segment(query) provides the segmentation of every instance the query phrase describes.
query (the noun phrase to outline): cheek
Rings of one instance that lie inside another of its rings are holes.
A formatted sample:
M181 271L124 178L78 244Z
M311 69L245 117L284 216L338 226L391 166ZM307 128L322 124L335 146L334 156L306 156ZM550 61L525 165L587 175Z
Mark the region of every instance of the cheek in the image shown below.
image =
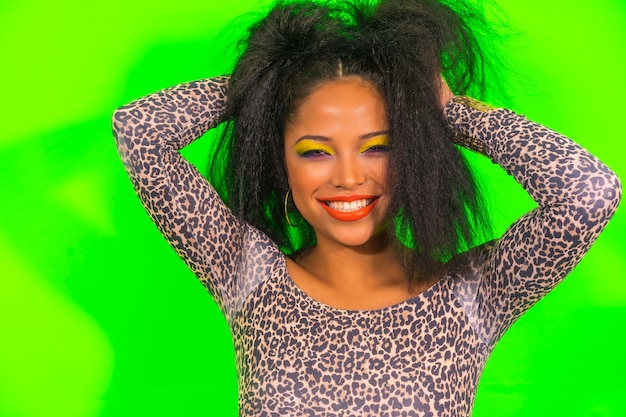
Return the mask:
M387 181L387 158L379 158L381 159L372 160L367 164L368 174L369 178L370 178L378 184L386 189Z
M293 158L286 158L285 164L286 168L288 184L290 188L292 193L292 197L297 204L301 199L301 194L303 194L307 186L307 180L306 182L307 175L306 171L298 161Z
M324 174L324 170L322 166L317 164L297 163L287 165L287 175L290 188L291 186L293 194L310 194L320 187L323 182Z

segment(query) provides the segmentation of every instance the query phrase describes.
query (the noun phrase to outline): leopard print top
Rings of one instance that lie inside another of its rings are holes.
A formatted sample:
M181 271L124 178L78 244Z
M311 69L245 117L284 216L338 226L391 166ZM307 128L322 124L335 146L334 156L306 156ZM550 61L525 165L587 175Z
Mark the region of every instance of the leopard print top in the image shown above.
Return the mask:
M365 311L340 310L318 302L299 289L289 277L284 256L271 240L254 228L237 220L205 179L177 151L219 123L226 96L228 78L222 77L183 84L151 95L116 110L113 121L118 148L132 182L145 208L168 241L211 293L227 319L233 335L239 379L240 416L469 416L479 378L486 360L502 333L523 313L559 283L582 258L614 212L621 196L621 184L611 170L571 140L510 111L473 106L472 101L456 97L444 109L451 125L509 173L531 194L539 207L516 221L500 239L462 253L464 268L442 277L434 286L411 299L389 307Z

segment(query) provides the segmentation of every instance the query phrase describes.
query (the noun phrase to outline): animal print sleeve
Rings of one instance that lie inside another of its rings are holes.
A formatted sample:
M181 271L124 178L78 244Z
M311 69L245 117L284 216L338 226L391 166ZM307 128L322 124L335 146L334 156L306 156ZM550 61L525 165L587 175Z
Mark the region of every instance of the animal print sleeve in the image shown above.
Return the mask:
M458 289L459 297L485 342L492 346L515 320L561 281L583 257L616 210L621 194L621 186L618 178L607 166L571 140L547 128L505 109L491 109L480 103L464 97L456 97L447 104L445 111L449 122L461 137L472 138L461 142L491 158L518 181L537 203L538 207L517 220L499 240L475 252L476 257L468 277L476 285Z
M113 130L119 152L136 191L148 213L170 244L207 288L228 319L254 285L266 277L271 269L271 260L279 253L272 242L256 230L238 221L202 175L179 154L179 150L222 121L221 116L226 102L227 78L222 77L186 83L155 93L118 109L113 116Z

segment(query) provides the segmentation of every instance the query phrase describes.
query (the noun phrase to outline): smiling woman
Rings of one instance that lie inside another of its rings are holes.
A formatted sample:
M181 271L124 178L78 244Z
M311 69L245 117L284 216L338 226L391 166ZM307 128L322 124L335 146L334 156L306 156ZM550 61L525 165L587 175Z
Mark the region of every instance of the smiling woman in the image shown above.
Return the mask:
M381 147L385 142L387 126L384 101L376 89L357 78L347 79L325 84L314 91L299 107L293 121L285 128L285 162L288 180L296 207L316 233L318 247L327 245L353 247L368 244L383 228L388 201L386 190L385 172L388 158L387 146ZM320 245L321 239L329 241Z
M299 2L279 5L253 27L232 75L191 82L152 94L117 110L112 121L119 150L139 196L159 229L215 298L232 330L239 376L239 409L242 416L470 416L480 373L500 337L519 317L560 282L582 258L615 211L621 195L621 183L608 167L568 138L508 110L495 108L463 95L482 83L482 54L466 17L479 16L469 8L426 0L384 0L380 2ZM496 241L481 241L482 214L479 196L459 146L482 153L514 177L539 205L514 223ZM223 121L228 123L220 147L228 162L217 191L177 151ZM292 222L289 211L290 195L302 221Z

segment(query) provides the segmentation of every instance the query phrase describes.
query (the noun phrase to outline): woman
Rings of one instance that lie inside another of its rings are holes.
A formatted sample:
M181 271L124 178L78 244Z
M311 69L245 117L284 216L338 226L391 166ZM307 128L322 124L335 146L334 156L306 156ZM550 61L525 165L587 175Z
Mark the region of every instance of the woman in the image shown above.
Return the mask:
M482 77L481 53L474 40L464 12L430 0L388 0L379 5L364 3L331 6L309 2L276 6L268 16L251 28L246 47L232 75L178 85L122 107L114 114L114 130L121 155L144 206L167 239L212 294L230 324L236 351L241 415L338 416L469 416L478 380L487 357L505 330L522 314L563 279L587 251L618 206L621 190L617 177L601 162L565 137L508 110L492 108L467 97L452 95L441 73L458 94L466 94ZM516 178L540 206L514 223L500 239L483 244L479 230L485 226L475 185L457 144L482 152ZM221 146L225 160L223 181L214 181L222 197L177 151L223 121L228 123Z

